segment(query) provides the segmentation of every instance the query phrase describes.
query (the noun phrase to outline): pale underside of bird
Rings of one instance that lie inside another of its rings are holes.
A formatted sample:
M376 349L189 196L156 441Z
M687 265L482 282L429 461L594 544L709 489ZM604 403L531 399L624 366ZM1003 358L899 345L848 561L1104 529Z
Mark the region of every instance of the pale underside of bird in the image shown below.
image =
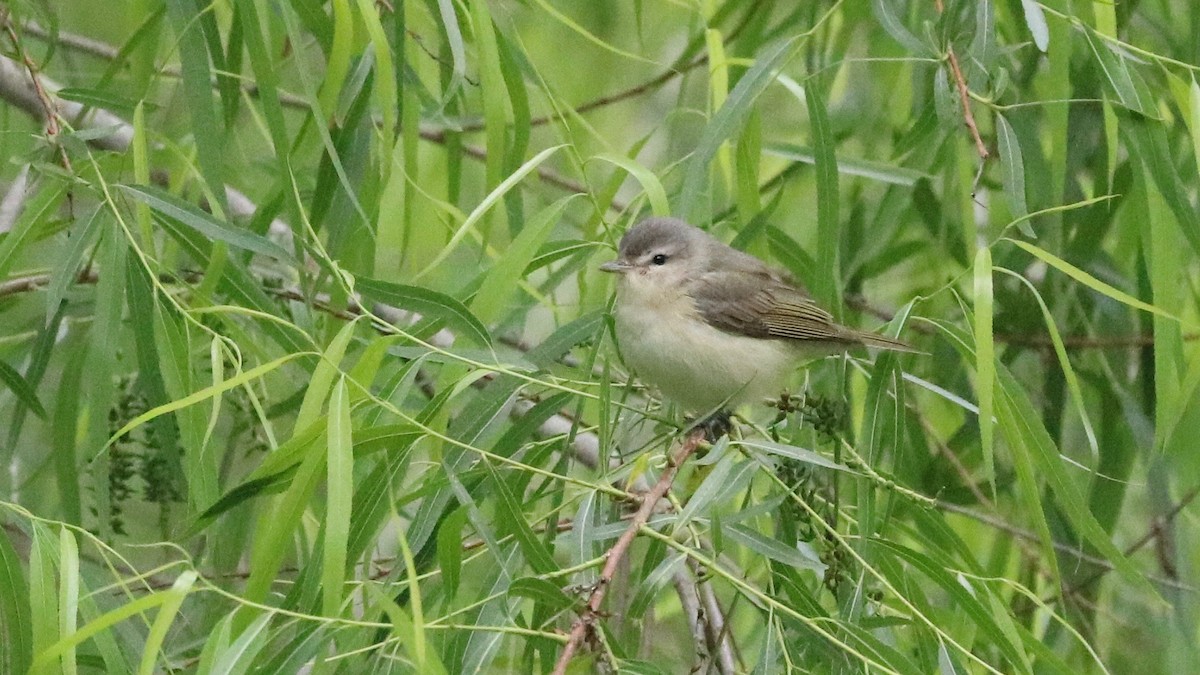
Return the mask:
M915 351L903 342L840 325L799 286L758 259L730 247L700 229L673 218L649 218L627 231L620 244L618 259L601 266L602 270L619 273L614 317L621 356L635 374L690 411L704 413L780 395L785 382L800 360L839 353L859 345L899 351Z

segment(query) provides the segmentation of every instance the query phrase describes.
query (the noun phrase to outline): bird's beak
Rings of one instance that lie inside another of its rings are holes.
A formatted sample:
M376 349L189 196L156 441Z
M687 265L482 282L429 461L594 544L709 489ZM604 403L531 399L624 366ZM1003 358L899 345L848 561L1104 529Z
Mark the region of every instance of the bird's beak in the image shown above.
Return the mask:
M624 273L632 269L632 265L619 259L617 260L609 261L599 266L599 270L612 273Z

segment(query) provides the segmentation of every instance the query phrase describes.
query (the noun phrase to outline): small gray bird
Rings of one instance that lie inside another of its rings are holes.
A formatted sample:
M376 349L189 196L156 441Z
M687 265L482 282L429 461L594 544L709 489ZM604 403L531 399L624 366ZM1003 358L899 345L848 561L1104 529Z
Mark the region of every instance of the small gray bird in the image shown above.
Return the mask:
M627 365L641 378L690 411L705 413L776 395L799 360L841 352L859 345L902 351L916 351L902 342L840 325L789 278L750 255L729 246L700 229L678 219L656 217L643 220L627 232L620 242L618 259L600 265L601 270L618 274L615 322L620 349Z

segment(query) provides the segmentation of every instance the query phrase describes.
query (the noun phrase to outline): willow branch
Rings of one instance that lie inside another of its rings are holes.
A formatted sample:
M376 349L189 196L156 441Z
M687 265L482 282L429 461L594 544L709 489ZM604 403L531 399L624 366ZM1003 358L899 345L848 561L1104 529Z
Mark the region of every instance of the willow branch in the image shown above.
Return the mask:
M618 567L626 555L634 539L648 520L655 507L668 491L679 468L700 445L704 438L703 430L696 430L689 435L664 469L657 483L651 491L642 497L642 503L626 530L608 552L605 565L583 611L573 624L568 640L554 668L555 675L564 675L571 659L587 637L595 630L595 624L600 614L600 607Z

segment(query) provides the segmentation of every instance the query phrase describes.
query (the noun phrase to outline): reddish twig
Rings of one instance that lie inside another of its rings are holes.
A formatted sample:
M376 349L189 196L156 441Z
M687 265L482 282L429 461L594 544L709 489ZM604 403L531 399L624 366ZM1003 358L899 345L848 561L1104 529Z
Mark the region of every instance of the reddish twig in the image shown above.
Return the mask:
M65 148L58 141L58 137L61 131L59 120L59 112L54 100L41 81L38 67L23 47L19 38L13 27L8 11L4 10L0 15L0 21L12 44L17 56L26 69L38 100L44 113L46 137L56 149L63 167L70 175L74 174L71 162Z
M584 609L572 625L568 640L554 668L554 675L563 675L570 661L583 642L595 629L595 625L603 599L619 565L626 555L635 537L648 520L655 507L669 489L678 469L699 446L704 437L703 430L696 430L689 435L664 470L656 485L642 497L642 503L628 527L607 554L605 565Z
M982 139L970 107L968 89L956 55L952 47L948 47L948 58L952 73L957 87L966 125L970 132L975 143L977 152L982 160L986 160L991 155Z
M947 55L953 77L958 91L966 125L971 133L981 160L987 160L990 154L982 138L970 107L968 89L956 53L951 45L947 50ZM935 9L940 14L944 12L944 5L942 0L934 0Z

